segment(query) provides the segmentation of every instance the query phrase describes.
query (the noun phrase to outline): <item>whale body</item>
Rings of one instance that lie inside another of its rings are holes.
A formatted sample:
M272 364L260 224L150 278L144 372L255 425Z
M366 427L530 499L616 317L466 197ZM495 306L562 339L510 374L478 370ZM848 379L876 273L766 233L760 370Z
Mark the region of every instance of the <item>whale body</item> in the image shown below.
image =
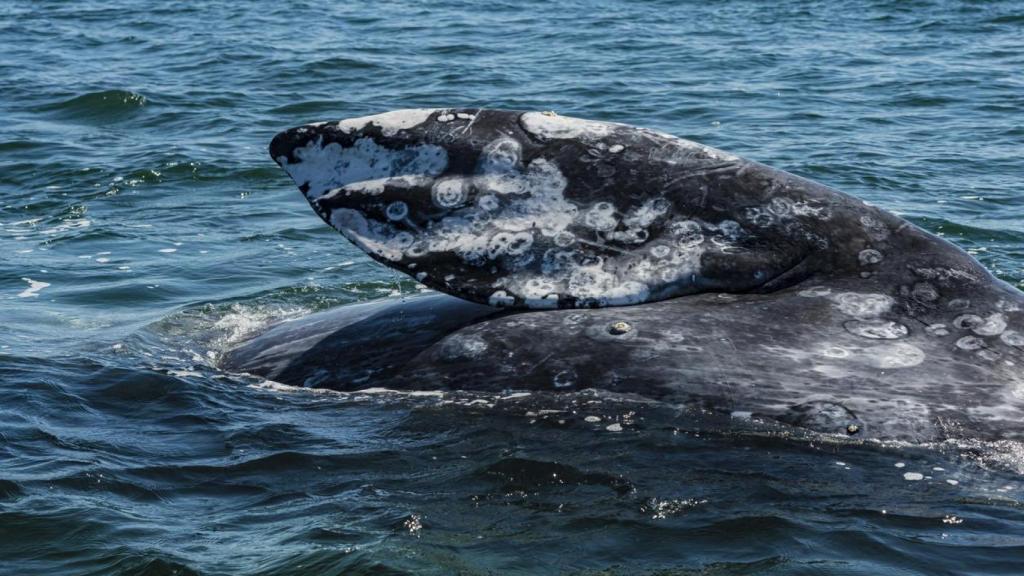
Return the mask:
M350 390L365 388L564 391L592 388L633 394L725 414L755 415L816 431L881 439L941 440L947 438L1024 439L1024 294L993 276L964 251L898 217L828 187L716 149L651 130L535 112L471 109L404 110L294 128L274 137L270 155L290 175L319 216L376 260L410 275L437 292L340 308L275 326L224 355L223 367L290 384Z

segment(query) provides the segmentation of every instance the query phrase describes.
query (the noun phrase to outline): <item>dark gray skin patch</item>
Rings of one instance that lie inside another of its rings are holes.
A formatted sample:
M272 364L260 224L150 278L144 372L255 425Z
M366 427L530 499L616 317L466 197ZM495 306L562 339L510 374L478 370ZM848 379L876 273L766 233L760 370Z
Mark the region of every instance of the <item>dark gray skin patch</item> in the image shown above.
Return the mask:
M375 183L312 205L330 222L335 211L348 210L348 222L366 221L365 233L379 233L370 222L405 222L408 234L440 226L452 211L438 206L434 187L401 171L411 166L431 179L479 177L480 157L499 135L517 139L520 157L498 148L497 165L529 166L536 158L554 159L566 183L562 197L593 213L588 222L602 233L620 233L596 247L578 242L579 236L549 238L575 262L593 266L612 245L631 254L660 254L670 228L653 219L645 237L631 236L622 216L648 200L671 199L671 213L698 223L673 227L675 246L710 246L700 254L700 274L652 292L642 305L586 310L543 310L491 316L487 307L440 294L397 304L383 301L375 311L352 320L343 309L317 314L275 329L231 352L226 366L288 383L350 390L376 386L415 390L558 391L592 388L623 392L727 414L751 413L826 432L850 419L858 437L931 441L949 438L1024 439L1024 294L993 277L962 250L900 219L811 181L702 148L681 156L673 145L643 145L664 137L635 128L612 126L596 140L556 130L545 136L525 132L519 112L463 111L470 118L459 124L432 112L419 124L388 130L372 122L347 132L328 124L290 131L277 136L271 150L282 164L293 168L309 161L309 142L333 142L337 150L360 146L364 154L401 151L387 168L353 157L331 169L372 175L403 176L400 182ZM486 266L469 266L453 245L408 255L415 236L376 244L355 238L374 258L398 269L424 274L422 282L475 302L490 302L495 285L527 272L524 283L545 280L545 270L522 258L548 239L534 240L513 265L502 258L524 246L502 235L497 260ZM441 203L466 203L480 191L462 186L441 189ZM615 303L558 293L558 307L587 306ZM492 240L494 219L478 223L468 241ZM609 139L621 130L639 139L613 152ZM703 223L714 223L741 241L728 246ZM515 308L528 303L510 284L502 285ZM615 228L602 220L606 204L614 206ZM343 179L315 177L344 186Z

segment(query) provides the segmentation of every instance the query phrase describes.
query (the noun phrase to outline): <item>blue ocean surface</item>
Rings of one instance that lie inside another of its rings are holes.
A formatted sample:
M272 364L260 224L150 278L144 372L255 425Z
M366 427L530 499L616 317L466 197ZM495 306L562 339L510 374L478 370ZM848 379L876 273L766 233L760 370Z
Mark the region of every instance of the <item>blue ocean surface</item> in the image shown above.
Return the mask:
M870 444L790 437L765 431L706 433L671 406L631 403L588 391L554 396L544 410L519 410L511 397L465 399L454 394L340 393L288 388L216 368L220 354L275 321L350 303L419 291L415 282L375 263L321 221L265 150L275 132L299 124L410 107L492 107L538 110L657 128L793 172L866 199L964 247L1003 280L1024 288L1024 3L1007 1L855 1L702 2L589 0L457 2L195 1L37 1L0 4L0 574L291 575L306 574L871 575L1024 573L1024 447L1019 443Z

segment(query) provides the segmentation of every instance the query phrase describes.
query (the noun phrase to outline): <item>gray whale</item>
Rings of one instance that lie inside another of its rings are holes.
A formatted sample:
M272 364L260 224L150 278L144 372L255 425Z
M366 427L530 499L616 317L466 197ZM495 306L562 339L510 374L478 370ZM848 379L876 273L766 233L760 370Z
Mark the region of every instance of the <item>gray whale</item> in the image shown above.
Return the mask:
M317 213L370 256L440 292L331 310L276 326L225 354L222 367L290 384L349 390L370 387L495 391L600 389L625 392L727 414L755 415L818 431L868 438L926 440L951 438L1024 439L1024 294L994 277L965 252L895 216L826 186L705 146L646 129L531 112L439 109L403 111L291 129L274 137L269 153L290 175Z

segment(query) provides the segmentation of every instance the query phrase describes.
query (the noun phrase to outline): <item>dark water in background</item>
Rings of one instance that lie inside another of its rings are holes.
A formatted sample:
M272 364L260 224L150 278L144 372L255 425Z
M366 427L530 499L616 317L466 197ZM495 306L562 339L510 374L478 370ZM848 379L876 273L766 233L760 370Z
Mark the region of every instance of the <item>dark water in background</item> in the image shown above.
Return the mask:
M586 394L545 399L333 394L282 389L214 369L217 354L274 319L416 289L415 284L373 263L318 220L264 150L275 131L300 123L416 106L482 106L536 109L655 127L810 177L874 202L962 245L1002 278L1024 287L1024 5L1018 2L489 2L373 3L253 2L83 2L0 3L0 497L0 574L1022 574L1024 568L1024 450L1020 445L861 446L783 437L771 430L698 435L699 422L672 409Z

